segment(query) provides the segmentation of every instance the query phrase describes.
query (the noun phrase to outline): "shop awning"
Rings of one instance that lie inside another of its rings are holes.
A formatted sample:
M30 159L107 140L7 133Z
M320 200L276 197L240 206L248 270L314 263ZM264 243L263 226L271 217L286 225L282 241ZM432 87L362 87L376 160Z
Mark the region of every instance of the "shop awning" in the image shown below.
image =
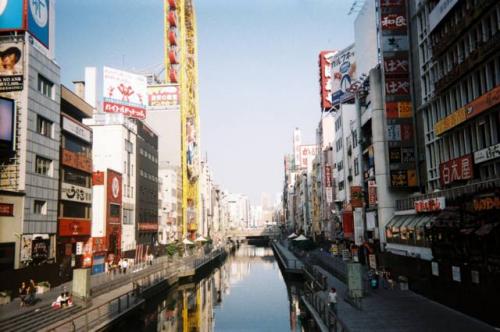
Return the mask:
M436 219L436 215L423 215L419 217L414 226L416 228L426 228L430 226L434 221Z
M408 215L395 215L386 225L386 229L391 228L398 228L405 222L408 217Z
M386 226L386 228L409 228L413 229L421 227L425 227L431 224L435 220L435 215L395 215L389 222Z

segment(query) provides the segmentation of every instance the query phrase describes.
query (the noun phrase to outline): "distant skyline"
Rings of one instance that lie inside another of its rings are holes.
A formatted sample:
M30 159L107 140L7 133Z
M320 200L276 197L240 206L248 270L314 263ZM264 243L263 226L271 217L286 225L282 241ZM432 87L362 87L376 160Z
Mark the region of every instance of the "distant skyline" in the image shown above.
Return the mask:
M315 129L320 119L318 54L322 50L343 49L354 41L353 22L356 15L347 16L353 0L255 0L251 2L234 0L195 0L198 34L198 53L201 141L202 156L208 153L208 160L216 183L231 192L247 194L253 204L259 204L262 191L274 195L282 190L284 154L292 152L292 137L295 126L301 128L303 144L314 143ZM158 71L163 63L163 0L130 0L88 1L65 0L56 2L56 58L61 67L62 83L71 88L71 81L83 79L84 66L108 66L131 71Z

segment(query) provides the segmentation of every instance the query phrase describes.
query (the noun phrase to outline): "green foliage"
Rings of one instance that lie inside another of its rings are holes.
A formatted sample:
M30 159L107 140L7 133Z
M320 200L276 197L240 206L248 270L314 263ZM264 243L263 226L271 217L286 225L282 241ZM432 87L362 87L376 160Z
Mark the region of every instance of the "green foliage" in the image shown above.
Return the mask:
M167 255L171 256L170 257L174 256L177 251L178 250L176 245L174 244L168 244L166 247L166 251Z

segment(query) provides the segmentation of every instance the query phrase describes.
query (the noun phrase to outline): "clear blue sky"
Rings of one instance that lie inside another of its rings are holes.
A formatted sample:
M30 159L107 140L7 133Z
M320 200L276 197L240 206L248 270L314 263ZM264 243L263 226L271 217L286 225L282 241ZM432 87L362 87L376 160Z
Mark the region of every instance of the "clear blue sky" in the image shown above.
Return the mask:
M292 134L295 127L301 128L304 143L313 143L315 129L320 118L318 70L318 52L325 49L342 49L354 41L353 24L355 15L347 16L354 0L195 0L198 34L199 85L202 150L208 152L208 159L216 182L228 190L247 194L254 202L258 202L261 192L275 193L282 191L283 175L283 155L292 151ZM163 61L163 0L58 0L56 6L56 56L61 68L63 85L71 86L71 81L83 79L84 66L108 66L129 70L143 70L158 67Z

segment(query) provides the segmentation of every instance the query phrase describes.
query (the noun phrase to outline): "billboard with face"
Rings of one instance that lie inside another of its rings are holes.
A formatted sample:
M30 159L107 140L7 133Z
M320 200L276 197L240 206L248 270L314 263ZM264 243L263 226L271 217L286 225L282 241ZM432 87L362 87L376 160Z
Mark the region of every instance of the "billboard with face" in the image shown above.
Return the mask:
M23 89L23 47L22 43L2 43L0 46L0 92L19 91Z
M147 88L147 81L144 76L131 73L107 67L104 67L103 74L104 79L103 84L103 108L104 112L113 113L121 113L126 116L143 120L146 118Z

